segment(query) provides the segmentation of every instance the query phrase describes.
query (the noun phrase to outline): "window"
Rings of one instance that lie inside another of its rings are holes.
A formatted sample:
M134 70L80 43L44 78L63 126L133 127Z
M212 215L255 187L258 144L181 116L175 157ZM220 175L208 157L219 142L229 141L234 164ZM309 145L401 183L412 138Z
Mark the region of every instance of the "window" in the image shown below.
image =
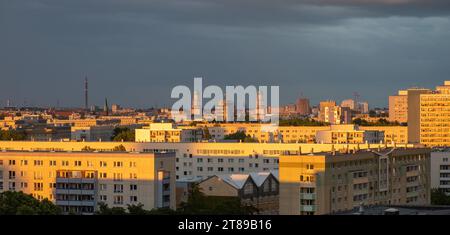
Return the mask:
M114 196L114 204L121 205L123 204L123 196Z
M107 189L107 184L100 184L99 187L101 191L106 191Z
M107 201L107 195L100 195L100 201Z
M137 185L133 184L131 184L130 187L130 191L136 191L137 189Z
M123 191L123 185L121 184L114 184L114 193L122 193Z
M56 166L56 161L52 160L50 160L49 163L50 166Z
M62 161L62 166L69 166L69 161Z
M123 165L123 163L119 161L115 161L114 163L114 167L122 167Z
M28 161L26 160L21 160L21 165L24 166L28 165Z
M81 166L81 161L74 161L74 165L77 166Z
M123 178L122 173L114 173L113 176L114 181L122 181Z
M9 160L9 165L15 165L16 164L15 160Z
M130 167L136 167L137 166L136 162L130 162Z
M107 178L107 173L105 172L100 172L99 174L99 178Z
M41 160L34 160L34 166L42 166L43 165L43 161Z
M130 202L137 202L137 196L130 196Z
M224 158L223 160L223 158L219 158L218 161L219 163L223 163Z
M34 183L34 191L43 191L43 183Z
M107 167L107 162L103 161L100 161L100 167Z
M197 158L197 163L202 163L203 161L203 159L201 158Z
M16 177L15 171L9 171L9 179L15 179L15 175Z
M130 179L137 179L137 173L130 173Z
M15 182L9 182L9 190L14 191L16 186Z
M87 163L86 163L88 167L93 167L93 162L91 161L87 161Z
M218 171L221 172L223 172L224 168L223 170L223 167L218 167Z

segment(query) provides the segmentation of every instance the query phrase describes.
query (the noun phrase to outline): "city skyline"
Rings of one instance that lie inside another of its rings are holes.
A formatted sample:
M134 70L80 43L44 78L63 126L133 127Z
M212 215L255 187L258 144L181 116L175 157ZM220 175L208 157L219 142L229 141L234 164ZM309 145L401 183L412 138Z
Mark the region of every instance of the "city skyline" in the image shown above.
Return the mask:
M0 26L5 36L0 38L0 75L2 82L0 89L0 106L5 106L8 99L15 105L32 104L41 106L83 107L83 82L85 75L89 77L89 99L91 104L102 105L106 96L111 103L139 107L169 106L174 102L170 98L170 89L179 84L189 85L194 76L204 77L205 84L230 85L280 85L281 104L294 103L301 93L316 105L320 100L333 99L339 101L353 97L353 92L359 92L362 100L367 100L372 107L387 107L388 97L398 90L414 86L431 88L441 83L450 71L446 63L450 58L449 33L447 29L450 25L450 3L441 0L423 1L407 1L371 0L364 3L349 1L285 1L275 3L268 1L187 1L133 1L125 3L118 1L48 1L41 0L32 2L20 1L2 2L0 10Z

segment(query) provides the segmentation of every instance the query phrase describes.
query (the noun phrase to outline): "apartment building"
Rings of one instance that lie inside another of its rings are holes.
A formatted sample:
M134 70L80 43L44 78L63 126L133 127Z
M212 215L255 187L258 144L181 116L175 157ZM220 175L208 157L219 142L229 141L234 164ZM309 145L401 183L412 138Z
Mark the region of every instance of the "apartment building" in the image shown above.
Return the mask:
M229 197L240 198L242 205L250 205L258 210L258 214L267 215L276 215L279 211L279 190L278 171L272 172L262 172L246 174L236 174L216 175L208 178L199 183L199 187L202 193L203 193L207 196L214 197Z
M203 130L200 128L188 126L182 126L178 127L172 123L151 123L150 125L141 129L135 129L135 141L138 142L195 142L201 140L203 136Z
M116 119L104 120L92 118L89 118L85 119L70 119L66 120L54 119L49 119L47 120L47 124L52 124L56 126L69 125L69 126L82 127L98 126L105 125L118 125L120 124L120 120Z
M393 96L389 96L389 121L393 122L406 123L408 120L408 91L406 90L400 90L399 92L398 90L398 95Z
M129 142L54 142L48 141L44 142L30 141L0 141L0 151L73 151L73 152L86 150L102 152L112 152L120 146L124 147L126 151L133 152L155 153L164 152L175 152L176 156L176 178L179 180L202 180L214 175L229 174L247 174L253 172L261 172L265 171L278 170L278 156L284 153L288 152L292 154L306 154L343 149L360 149L392 147L392 144L314 144L286 143L217 143L207 142L185 143L171 143L149 142L145 143ZM414 145L405 144L401 147L414 147Z
M250 124L232 123L228 124L219 124L201 125L207 127L212 139L218 141L223 140L225 136L239 131L243 132L259 142L274 143L314 143L316 142L315 138L318 131L324 130L328 130L331 128L328 126L279 126L275 131L271 130L267 130L264 128L264 124Z
M443 86L438 86L433 94L420 94L420 110L417 111L420 113L420 124L416 123L415 129L420 131L420 143L430 147L439 146L450 146L450 81L446 81Z
M320 121L332 124L350 124L352 120L352 112L351 108L347 107L345 107L337 106L335 101L322 101L324 102L320 102L320 106L319 121Z
M447 148L439 151L437 149L431 153L431 188L440 190L444 192L448 195L450 195L450 160L449 162L450 156L450 152Z
M95 211L99 202L105 203L112 207L124 207L135 204L142 203L145 209L150 210L154 208L170 208L175 209L175 155L171 153L96 153L90 152L8 151L1 151L0 156L0 192L7 191L22 191L40 200L47 198L63 209L65 213L90 214Z
M314 215L336 213L357 208L361 205L426 205L430 203L430 185L431 180L430 163L430 149L420 148L405 149L401 148L387 148L370 151L332 152L303 155L283 155L279 157L280 203L280 215Z
M408 127L406 126L359 126L360 131L361 130L370 131L377 131L384 132L384 142L389 143L404 144L408 143Z
M413 89L408 89L408 143L421 143L421 108L421 96L426 94L430 94L432 90L426 89L415 88Z
M71 140L78 141L110 141L112 137L114 132L115 126L102 125L100 126L72 126L71 129Z
M330 130L317 131L316 136L316 143L337 144L362 144L367 143L371 144L378 143L384 143L384 132L376 130L359 130L358 126L352 125L331 125Z

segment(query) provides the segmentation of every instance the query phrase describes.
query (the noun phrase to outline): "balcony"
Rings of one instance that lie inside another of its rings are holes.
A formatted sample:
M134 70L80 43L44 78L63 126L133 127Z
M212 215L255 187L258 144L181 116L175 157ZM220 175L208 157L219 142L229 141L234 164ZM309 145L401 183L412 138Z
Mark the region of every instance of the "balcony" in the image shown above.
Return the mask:
M314 205L301 205L300 207L300 211L305 212L315 212L316 208L316 206Z
M314 193L301 193L300 195L300 199L310 200L314 200L316 198L316 194Z
M420 172L417 170L412 171L406 172L406 177L407 177L419 176Z
M55 204L58 206L95 206L95 201L73 201L57 200Z
M353 178L352 181L353 185L354 184L369 183L369 178L367 177L362 177L360 178Z
M90 190L72 189L56 189L55 192L55 194L60 194L77 195L95 195L95 190Z
M96 179L94 178L58 178L57 176L56 181L56 183L90 183L92 184L96 182Z

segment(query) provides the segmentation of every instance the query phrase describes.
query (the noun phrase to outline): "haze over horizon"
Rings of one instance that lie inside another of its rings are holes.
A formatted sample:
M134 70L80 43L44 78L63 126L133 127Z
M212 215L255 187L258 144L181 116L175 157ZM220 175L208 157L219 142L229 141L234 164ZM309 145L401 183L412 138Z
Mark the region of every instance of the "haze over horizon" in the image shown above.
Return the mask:
M244 85L280 85L281 104L293 103L302 92L314 104L327 99L341 100L352 98L355 91L373 107L387 107L388 96L395 94L397 90L415 86L433 88L449 79L450 69L450 0L277 0L155 0L151 1L137 0L122 1L118 0L34 0L0 0L0 107L5 106L6 100L11 99L14 105L23 105L25 99L28 105L56 106L57 99L61 106L82 107L84 103L83 83L86 73L89 79L90 104L102 105L106 96L110 103L136 107L169 106L175 101L170 98L171 89L178 85L193 86L193 76L204 77L204 85Z

